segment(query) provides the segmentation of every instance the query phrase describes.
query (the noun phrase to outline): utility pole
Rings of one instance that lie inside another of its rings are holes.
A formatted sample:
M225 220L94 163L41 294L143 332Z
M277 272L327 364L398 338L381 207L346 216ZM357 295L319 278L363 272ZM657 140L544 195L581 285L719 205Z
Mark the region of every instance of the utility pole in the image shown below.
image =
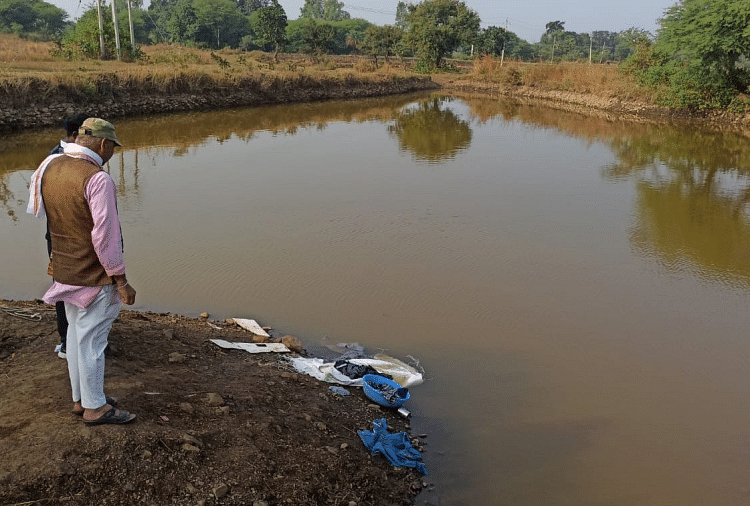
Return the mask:
M553 38L553 42L551 59L550 62L552 63L554 60L554 56L556 40L556 35L554 35Z
M131 42L131 51L134 51L135 49L134 33L132 17L131 12L131 7L130 0L127 0L128 17L129 21L130 38Z
M501 62L500 66L502 67L503 65L505 49L506 44L507 40L508 26L508 20L506 17L505 26L505 31L503 35L503 45L501 53Z
M118 26L117 17L116 13L115 0L111 0L112 15L115 34L116 47L117 53L117 57L118 61L121 60L121 50L119 34Z
M592 62L592 54L593 42L593 38L591 34L590 35L590 42L589 61L590 65Z
M98 19L99 30L100 48L100 59L104 60L106 55L105 54L105 50L103 32L103 22L101 14L101 0L96 0L97 5Z

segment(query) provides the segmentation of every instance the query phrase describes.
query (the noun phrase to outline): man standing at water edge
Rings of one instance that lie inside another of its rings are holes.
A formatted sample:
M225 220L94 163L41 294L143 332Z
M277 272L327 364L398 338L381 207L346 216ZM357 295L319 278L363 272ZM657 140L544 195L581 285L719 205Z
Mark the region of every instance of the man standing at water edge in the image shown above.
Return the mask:
M69 325L67 335L67 360L74 404L73 412L82 415L85 425L130 423L136 416L115 408L104 394L104 352L108 343L108 334L123 302L133 305L136 293L126 279L119 219L116 206L115 183L102 167L113 155L115 146L121 146L112 124L97 118L88 118L82 125L75 143L66 144L63 155L52 155L46 158L32 176L28 212L40 218L47 216L52 246L52 253L48 273L53 276L53 283L42 299L50 304L63 300Z

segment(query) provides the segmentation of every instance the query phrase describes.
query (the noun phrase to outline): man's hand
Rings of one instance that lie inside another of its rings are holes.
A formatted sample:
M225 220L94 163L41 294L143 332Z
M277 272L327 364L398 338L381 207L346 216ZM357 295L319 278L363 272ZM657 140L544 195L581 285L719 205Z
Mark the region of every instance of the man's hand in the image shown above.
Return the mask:
M127 305L131 305L135 303L136 291L133 287L128 284L123 285L117 285L117 291L123 303Z

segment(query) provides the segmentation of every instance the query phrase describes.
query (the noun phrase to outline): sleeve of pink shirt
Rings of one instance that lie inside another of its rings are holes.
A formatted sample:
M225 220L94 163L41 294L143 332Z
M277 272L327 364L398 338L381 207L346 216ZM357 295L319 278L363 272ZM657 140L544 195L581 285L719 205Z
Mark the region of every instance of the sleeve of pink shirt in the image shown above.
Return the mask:
M116 204L116 188L111 176L104 171L100 171L91 177L86 187L85 194L93 219L94 225L91 235L94 248L102 265L109 276L126 274L123 254L121 230Z

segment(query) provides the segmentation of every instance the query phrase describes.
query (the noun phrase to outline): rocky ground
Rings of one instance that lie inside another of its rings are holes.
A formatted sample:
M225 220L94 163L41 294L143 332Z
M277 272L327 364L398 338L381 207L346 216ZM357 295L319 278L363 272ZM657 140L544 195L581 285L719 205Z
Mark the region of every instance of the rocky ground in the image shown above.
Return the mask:
M413 504L424 478L412 469L394 467L381 456L371 456L357 435L358 430L372 430L373 419L386 418L391 432L409 431L408 423L391 410L373 405L358 388L350 388L351 395L343 398L331 392L328 384L298 373L277 354L251 354L237 350L224 350L207 340L249 341L253 335L235 325L168 314L122 311L111 332L106 365L106 392L138 417L131 425L87 427L72 413L66 362L51 352L58 339L53 311L41 302L0 301L0 454L0 505L168 505L309 505L380 506ZM41 315L41 321L23 318L35 314ZM423 451L417 437L412 442Z

